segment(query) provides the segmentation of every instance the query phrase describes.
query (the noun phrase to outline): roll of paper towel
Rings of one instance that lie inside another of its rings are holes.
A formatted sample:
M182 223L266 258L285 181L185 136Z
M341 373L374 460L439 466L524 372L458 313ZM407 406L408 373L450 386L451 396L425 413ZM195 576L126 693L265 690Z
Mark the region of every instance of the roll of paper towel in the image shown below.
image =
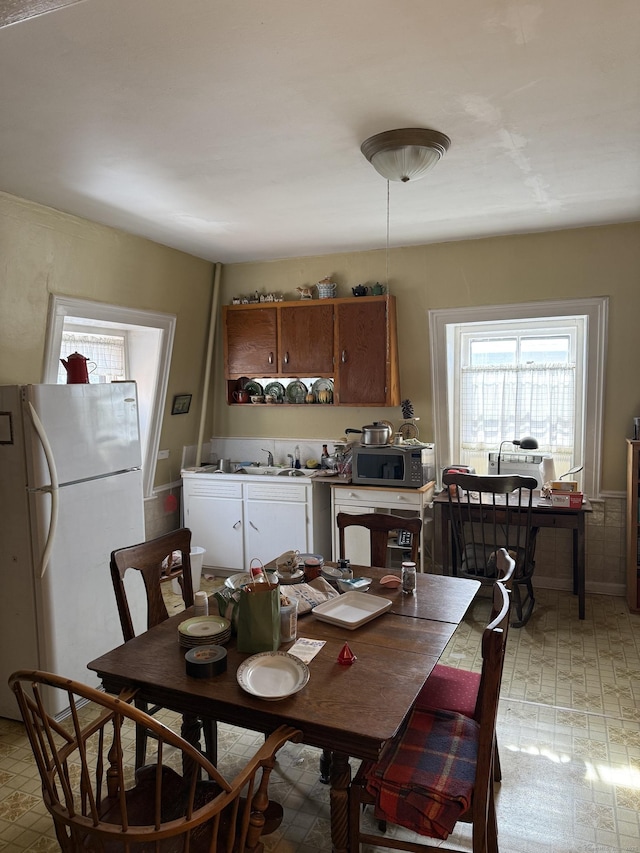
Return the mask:
M554 461L552 456L544 456L539 467L543 486L556 478Z

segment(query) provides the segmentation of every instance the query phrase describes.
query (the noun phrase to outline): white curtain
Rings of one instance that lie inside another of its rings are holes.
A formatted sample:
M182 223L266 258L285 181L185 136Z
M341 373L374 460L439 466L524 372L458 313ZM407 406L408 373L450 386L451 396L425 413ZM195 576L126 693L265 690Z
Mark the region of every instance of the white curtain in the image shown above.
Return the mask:
M460 438L461 462L475 467L478 472L486 472L489 451L497 451L501 441L531 436L538 441L540 453L552 454L558 474L572 465L573 451L575 396L575 367L564 364L545 364L541 365L464 367L461 372L460 409Z
M97 366L88 365L90 383L102 383L126 379L125 370L125 343L124 336L68 332L64 331L62 338L61 352L64 359L74 352L78 352ZM58 384L66 383L66 370L61 363L58 370Z

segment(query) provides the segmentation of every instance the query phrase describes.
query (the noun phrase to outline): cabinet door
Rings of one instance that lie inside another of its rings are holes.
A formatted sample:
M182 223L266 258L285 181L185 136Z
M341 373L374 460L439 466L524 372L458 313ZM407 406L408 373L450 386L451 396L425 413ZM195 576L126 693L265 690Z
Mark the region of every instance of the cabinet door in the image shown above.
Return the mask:
M224 310L225 375L230 378L238 378L242 376L269 376L277 372L277 313L275 307Z
M333 375L333 304L312 303L307 305L303 304L290 307L282 307L279 312L280 324L279 333L279 370L281 374L290 374L296 376L316 376L322 374Z
M387 300L362 298L336 305L337 352L336 365L336 402L343 404L376 405L397 405L400 401L392 402L392 389L388 386L390 350L387 316Z
M243 500L199 495L185 495L185 526L191 529L193 542L206 549L204 564L209 567L232 569L238 572L249 570L244 564L243 533Z
M309 551L308 542L306 502L284 502L280 503L271 501L249 500L246 505L246 525L245 536L247 559L247 566L252 558L256 557L266 564L288 550L299 550L302 554Z

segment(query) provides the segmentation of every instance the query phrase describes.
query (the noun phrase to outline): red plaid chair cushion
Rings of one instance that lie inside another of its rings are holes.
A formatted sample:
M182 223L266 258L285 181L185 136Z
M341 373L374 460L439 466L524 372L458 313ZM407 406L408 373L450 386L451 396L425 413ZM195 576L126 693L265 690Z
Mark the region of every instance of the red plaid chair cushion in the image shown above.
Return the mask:
M476 717L476 705L480 682L480 674L462 669L440 665L436 665L417 697L415 707L422 710L440 709L459 713L472 718Z
M427 711L415 709L403 734L387 744L378 762L369 767L366 774L367 790L376 798L375 817L397 824L433 838L446 839L462 815L469 809L475 779L479 732L479 724L465 715L443 711Z

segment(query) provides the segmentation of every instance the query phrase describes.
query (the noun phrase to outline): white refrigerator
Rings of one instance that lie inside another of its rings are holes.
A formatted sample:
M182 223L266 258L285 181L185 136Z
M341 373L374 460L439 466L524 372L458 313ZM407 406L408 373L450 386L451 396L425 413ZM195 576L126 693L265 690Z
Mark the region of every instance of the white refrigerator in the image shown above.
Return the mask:
M96 676L86 668L89 661L123 642L109 567L110 551L144 541L144 514L136 384L132 382L102 384L0 386L0 717L19 718L16 700L6 681L15 669L42 669L97 686ZM127 590L136 630L145 629L146 598L141 580L135 579ZM50 713L64 713L64 707L52 705L49 696Z

